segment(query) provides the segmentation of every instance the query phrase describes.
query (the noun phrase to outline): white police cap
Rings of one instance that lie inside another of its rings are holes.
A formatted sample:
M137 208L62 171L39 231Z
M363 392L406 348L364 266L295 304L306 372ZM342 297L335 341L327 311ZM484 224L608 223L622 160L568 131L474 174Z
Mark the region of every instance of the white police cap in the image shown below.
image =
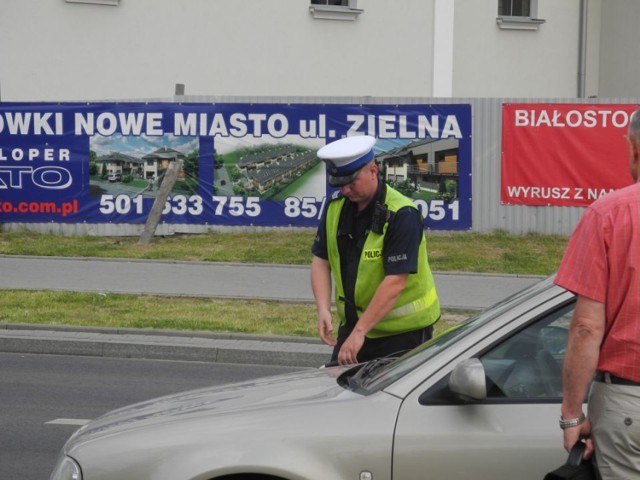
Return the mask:
M362 167L371 161L374 157L373 147L377 140L371 136L364 135L343 138L325 145L317 151L317 156L327 164L328 176L328 183L334 187L339 187L347 184L353 181Z

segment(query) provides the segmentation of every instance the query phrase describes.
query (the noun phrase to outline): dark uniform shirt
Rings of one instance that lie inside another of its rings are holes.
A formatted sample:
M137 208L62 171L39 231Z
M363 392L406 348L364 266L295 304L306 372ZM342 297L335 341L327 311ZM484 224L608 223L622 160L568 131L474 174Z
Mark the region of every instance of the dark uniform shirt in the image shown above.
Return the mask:
M340 217L338 231L338 247L340 254L343 286L345 295L345 312L348 326L354 326L366 305L355 305L354 298L355 283L359 262L366 238L371 228L376 202L383 203L386 186L384 182L379 181L376 197L363 211L358 212L356 204L346 199ZM418 210L411 207L403 207L391 216L383 246L383 266L385 275L417 273L418 265L418 251L423 235L423 220ZM327 244L326 217L327 208L324 210L311 251L313 255L328 260Z

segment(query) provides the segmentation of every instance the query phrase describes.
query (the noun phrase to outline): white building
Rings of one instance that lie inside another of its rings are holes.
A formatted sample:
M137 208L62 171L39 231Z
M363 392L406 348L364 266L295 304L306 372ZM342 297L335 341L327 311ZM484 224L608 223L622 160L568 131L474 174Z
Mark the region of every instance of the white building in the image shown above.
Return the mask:
M239 0L2 0L0 7L0 100L5 102L158 99L173 99L174 93L192 95L295 97L325 96L392 97L596 97L605 98L640 96L640 52L634 47L640 43L640 3L636 0ZM530 4L530 12L519 9Z

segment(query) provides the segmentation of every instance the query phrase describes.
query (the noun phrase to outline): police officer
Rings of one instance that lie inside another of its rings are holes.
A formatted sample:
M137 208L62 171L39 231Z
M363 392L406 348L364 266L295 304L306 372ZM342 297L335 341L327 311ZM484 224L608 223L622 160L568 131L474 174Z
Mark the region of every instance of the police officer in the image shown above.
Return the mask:
M334 347L331 363L352 364L386 356L395 356L418 345L432 337L434 323L440 318L440 306L432 274L428 262L422 217L412 201L383 182L374 155L375 138L368 136L355 136L341 139L326 145L318 151L318 157L327 163L328 183L340 190L328 205L320 222L312 248L311 282L317 309L319 335L323 342ZM334 296L339 324L337 339L333 334L333 320L331 311L332 277L335 289Z

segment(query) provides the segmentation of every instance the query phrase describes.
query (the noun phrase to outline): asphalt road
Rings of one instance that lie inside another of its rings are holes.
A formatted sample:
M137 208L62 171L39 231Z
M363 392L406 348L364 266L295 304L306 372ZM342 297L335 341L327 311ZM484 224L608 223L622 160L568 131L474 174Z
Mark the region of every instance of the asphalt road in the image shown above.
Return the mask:
M29 355L0 353L0 465L0 480L47 480L61 448L72 433L83 423L113 409L129 404L180 391L300 370L300 368L254 365L213 364L209 363L72 356Z
M298 302L312 302L313 298L309 279L310 271L308 266L298 266L201 262L184 262L112 259L11 256L0 256L0 289L67 290L111 293L152 294L204 297L262 299ZM454 273L434 272L436 286L442 307L460 309L480 309L488 307L540 280L540 276Z

